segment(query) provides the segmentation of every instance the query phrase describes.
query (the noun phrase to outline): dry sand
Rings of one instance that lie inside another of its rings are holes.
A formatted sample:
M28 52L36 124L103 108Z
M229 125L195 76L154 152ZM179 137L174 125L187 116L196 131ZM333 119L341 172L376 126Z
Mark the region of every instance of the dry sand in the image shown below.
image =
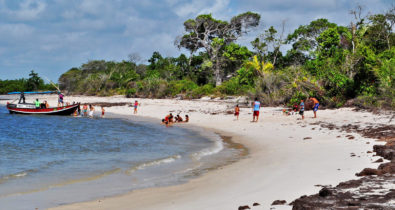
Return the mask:
M290 205L276 206L270 206L274 200L285 200L289 203L302 195L315 193L321 188L314 185L335 185L342 181L356 178L355 173L366 167L376 168L379 163L372 163L379 157L374 157L374 153L366 153L372 150L373 144L384 144L370 139L365 138L353 133L342 133L338 131L322 128L318 125L319 121L332 123L338 125L357 124L361 126L380 124L394 124L389 115L384 114L378 115L363 111L356 112L349 108L345 108L333 110L319 110L317 119L312 119L313 111L305 111L305 120L301 121L299 115L284 116L279 108L262 107L259 122L251 124L252 116L251 108L241 108L239 120L237 122L234 116L226 113L227 110L232 111L236 100L221 101L203 100L150 99L137 99L140 103L138 116L156 118L158 121L170 112L190 115L190 123L175 125L186 127L193 125L216 130L223 134L232 136L234 141L242 144L250 150L248 157L232 164L207 173L185 184L167 187L137 190L120 196L105 198L93 201L62 206L54 209L186 209L236 209L242 205L248 205L253 209L291 209ZM69 102L78 101L87 103L100 102L112 103L127 102L132 103L136 99L128 99L121 96L103 97L70 96L64 99ZM133 109L129 106L106 107L106 112L125 115L133 119ZM56 104L56 96L39 96L50 100L50 104ZM95 115L100 116L100 107L96 107ZM353 135L355 139L349 139L348 135ZM261 205L251 207L256 202ZM28 102L34 98L27 98Z

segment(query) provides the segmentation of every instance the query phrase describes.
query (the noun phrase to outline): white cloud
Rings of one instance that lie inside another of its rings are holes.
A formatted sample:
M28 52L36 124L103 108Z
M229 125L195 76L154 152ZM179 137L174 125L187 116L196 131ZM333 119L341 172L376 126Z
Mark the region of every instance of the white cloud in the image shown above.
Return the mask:
M243 44L247 46L257 33L261 33L266 28L272 25L278 28L283 19L288 19L286 33L291 33L297 26L308 24L316 18L326 18L335 23L347 25L352 18L347 12L359 3L365 5L367 10L374 12L382 12L390 5L391 1L381 0L280 0L273 1L265 0L168 0L162 1L150 0L20 0L0 0L0 70L8 69L21 74L0 73L0 79L21 76L32 69L44 73L53 80L57 80L58 76L72 67L79 66L84 62L93 59L118 60L126 59L129 53L138 52L144 59L148 59L154 51L158 51L164 56L177 56L180 52L173 44L175 38L183 33L183 21L203 13L212 13L213 17L222 20L228 20L235 15L248 11L252 11L261 14L264 25L239 40Z
M46 7L47 6L45 2L40 0L25 0L19 3L19 8L16 10L12 10L5 8L5 14L6 12L9 16L18 20L26 20L24 21L33 20L39 18L40 14L41 14L45 11Z

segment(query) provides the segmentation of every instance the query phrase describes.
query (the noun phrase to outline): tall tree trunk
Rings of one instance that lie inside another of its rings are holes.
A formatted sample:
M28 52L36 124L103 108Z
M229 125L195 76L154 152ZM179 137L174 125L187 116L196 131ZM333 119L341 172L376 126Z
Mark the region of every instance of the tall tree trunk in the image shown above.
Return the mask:
M218 86L222 84L221 72L219 59L217 55L215 61L215 70L214 72L216 80L216 86Z

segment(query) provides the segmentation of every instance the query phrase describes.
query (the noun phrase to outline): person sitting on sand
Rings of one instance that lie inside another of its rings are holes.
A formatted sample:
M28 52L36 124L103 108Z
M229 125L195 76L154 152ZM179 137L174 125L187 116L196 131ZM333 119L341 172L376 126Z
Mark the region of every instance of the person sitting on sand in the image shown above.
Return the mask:
M252 103L253 107L253 121L251 122L258 122L260 109L260 101L259 103L258 98L255 98L255 101Z
M298 109L298 106L296 102L293 106L293 113L296 113Z
M183 122L187 122L185 123L189 122L189 116L187 115L185 115L185 121Z
M302 99L300 104L299 107L299 113L302 117L302 120L304 120L304 100Z
M183 122L183 118L179 115L177 115L176 118L176 122L180 122L178 123Z
M240 119L239 118L240 109L238 103L235 108L234 115L236 116L236 120Z
M318 111L319 103L319 101L315 98L311 96L309 98L312 102L313 100L314 107L313 105L314 118L317 118L316 112Z
M173 116L171 112L169 115L168 115L164 118L165 120L165 122L172 123L173 121Z

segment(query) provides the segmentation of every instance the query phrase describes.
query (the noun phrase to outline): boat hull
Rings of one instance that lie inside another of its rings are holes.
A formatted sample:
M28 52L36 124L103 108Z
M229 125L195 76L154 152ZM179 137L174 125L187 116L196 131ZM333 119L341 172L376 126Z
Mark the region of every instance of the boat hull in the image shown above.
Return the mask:
M59 107L41 108L37 109L33 108L21 108L16 106L18 105L14 104L8 104L7 107L8 111L9 109L10 114L32 114L51 115L70 115L74 113L78 108L78 106L81 104L75 104L67 106Z

